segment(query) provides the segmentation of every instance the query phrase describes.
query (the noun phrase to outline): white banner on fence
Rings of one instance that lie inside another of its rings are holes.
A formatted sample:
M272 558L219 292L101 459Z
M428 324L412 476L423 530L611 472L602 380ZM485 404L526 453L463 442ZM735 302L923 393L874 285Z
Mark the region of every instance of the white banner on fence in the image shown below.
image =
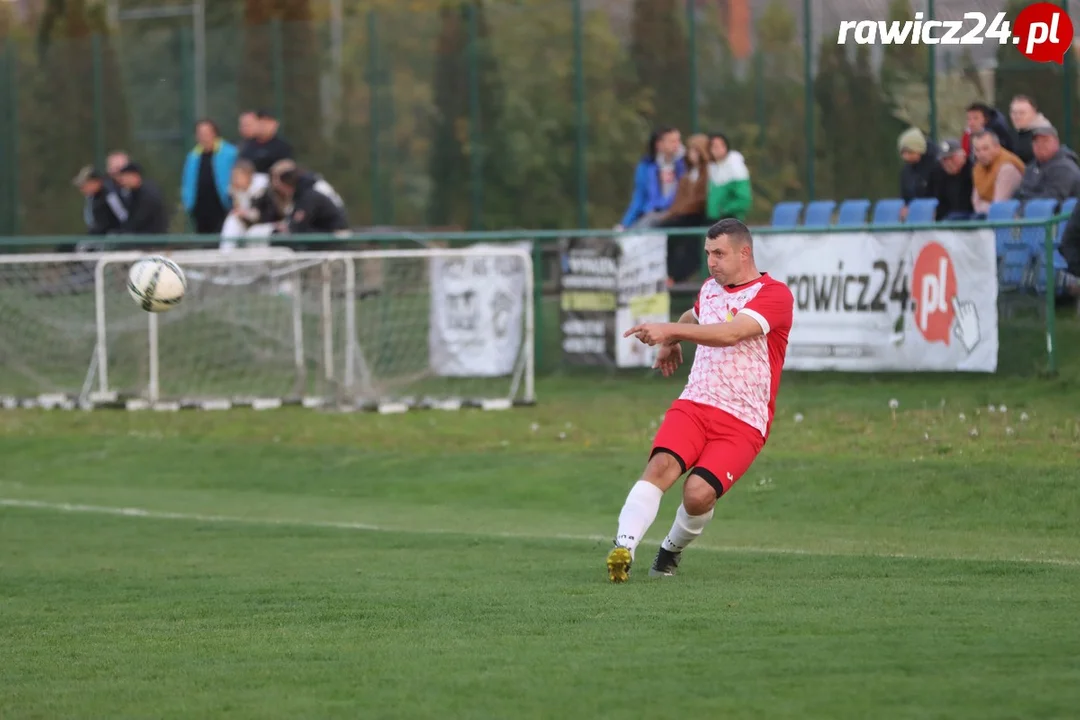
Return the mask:
M754 240L758 267L788 285L796 300L785 368L796 370L885 371L960 371L995 372L998 357L997 274L995 243L992 229L869 233L788 234L760 236Z
M520 257L485 254L484 249L531 248L530 242L512 244L474 245L477 255L432 259L430 276L431 298L429 341L430 368L439 376L478 377L510 375L520 354L523 340L523 307L527 267Z
M650 347L633 338L623 338L623 332L640 323L651 322L668 322L670 318L670 296L666 288L667 272L667 239L665 234L624 235L618 238L620 249L617 284L617 307L615 317L615 358L617 367L650 367L654 364L659 347Z

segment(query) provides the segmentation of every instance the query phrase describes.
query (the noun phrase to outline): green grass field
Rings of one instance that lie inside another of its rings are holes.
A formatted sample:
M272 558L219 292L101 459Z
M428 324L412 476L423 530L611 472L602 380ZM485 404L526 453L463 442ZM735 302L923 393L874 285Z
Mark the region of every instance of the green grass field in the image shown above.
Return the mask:
M329 414L300 410L163 413L13 411L0 415L0 717L473 718L1067 718L1080 708L1080 416L1073 368L1054 381L978 376L880 378L800 374L785 377L773 438L750 472L721 503L702 540L686 553L679 577L651 581L644 572L678 505L676 494L667 496L629 584L608 585L603 563L626 490L640 473L657 422L683 382L644 375L541 379L537 408L388 415Z

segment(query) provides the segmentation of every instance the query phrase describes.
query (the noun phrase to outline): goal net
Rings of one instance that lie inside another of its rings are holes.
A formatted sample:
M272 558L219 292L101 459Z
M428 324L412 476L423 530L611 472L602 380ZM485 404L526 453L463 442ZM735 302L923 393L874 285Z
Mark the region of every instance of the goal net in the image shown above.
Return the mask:
M126 291L127 272L143 253L129 252L0 256L0 402L9 407L30 405L221 408L242 405L272 407L284 404L389 410L423 407L501 407L534 401L533 274L530 252L521 247L475 246L469 248L296 253L287 249L170 252L187 276L188 288L183 302L166 313L142 312Z

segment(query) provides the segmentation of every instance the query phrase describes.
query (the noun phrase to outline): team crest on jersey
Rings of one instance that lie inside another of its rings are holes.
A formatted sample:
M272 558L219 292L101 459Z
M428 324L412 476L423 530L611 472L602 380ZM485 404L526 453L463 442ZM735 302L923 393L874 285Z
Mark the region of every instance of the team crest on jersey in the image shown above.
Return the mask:
M729 307L727 312L725 316L725 322L732 322L738 311L739 308Z

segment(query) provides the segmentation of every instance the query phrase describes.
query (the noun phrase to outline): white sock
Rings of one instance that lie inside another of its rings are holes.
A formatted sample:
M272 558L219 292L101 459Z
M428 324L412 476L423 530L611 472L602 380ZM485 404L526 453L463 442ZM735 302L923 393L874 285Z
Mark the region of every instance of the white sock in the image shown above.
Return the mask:
M681 552L700 535L713 516L715 509L710 509L707 513L697 516L690 516L681 503L672 526L662 545L664 549L674 552Z
M619 516L616 543L630 550L632 557L637 546L657 516L663 493L656 485L640 479L631 489Z

